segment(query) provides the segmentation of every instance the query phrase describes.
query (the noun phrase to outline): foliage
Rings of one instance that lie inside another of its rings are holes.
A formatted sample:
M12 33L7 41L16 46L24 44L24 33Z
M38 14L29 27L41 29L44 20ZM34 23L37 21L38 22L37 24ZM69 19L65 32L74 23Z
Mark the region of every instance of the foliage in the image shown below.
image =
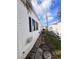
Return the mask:
M44 31L44 35L47 42L53 46L55 50L61 50L61 40L59 40L59 37L52 32L50 32L46 31L45 33Z

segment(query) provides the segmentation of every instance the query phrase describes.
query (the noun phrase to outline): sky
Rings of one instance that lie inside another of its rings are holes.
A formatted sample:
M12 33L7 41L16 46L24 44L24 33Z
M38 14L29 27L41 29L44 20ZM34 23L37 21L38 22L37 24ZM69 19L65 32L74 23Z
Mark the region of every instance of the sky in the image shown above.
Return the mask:
M48 26L49 26L60 21L61 20L59 16L58 17L58 12L60 12L61 6L61 0L33 0L31 1L34 9L41 22L43 26L47 26L46 16L47 16L48 22Z

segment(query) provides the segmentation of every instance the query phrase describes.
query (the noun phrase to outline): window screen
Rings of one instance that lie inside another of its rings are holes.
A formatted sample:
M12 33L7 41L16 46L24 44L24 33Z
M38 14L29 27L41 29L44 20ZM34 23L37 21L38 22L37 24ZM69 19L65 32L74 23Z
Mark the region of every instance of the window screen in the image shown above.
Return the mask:
M35 21L36 20L32 19L32 31L35 31Z
M38 23L36 21L36 30L38 30Z

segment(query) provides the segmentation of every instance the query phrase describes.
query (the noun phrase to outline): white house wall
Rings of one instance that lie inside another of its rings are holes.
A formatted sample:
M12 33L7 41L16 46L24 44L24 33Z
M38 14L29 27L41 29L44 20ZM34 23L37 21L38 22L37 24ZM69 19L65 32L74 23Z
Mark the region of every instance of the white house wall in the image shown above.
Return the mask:
M40 26L41 27L40 21L38 19L32 11L31 11L30 15L28 12L26 8L20 0L17 0L17 37L18 41L17 39L18 45L17 43L18 47L17 45L18 50L17 48L18 54L18 59L24 59L27 55L35 43L40 34L39 32L41 31L40 28L41 30ZM29 32L29 16L33 18L34 20L38 22L39 26L38 25L39 30L31 32ZM27 43L27 41L30 37L31 41L30 43ZM23 54L23 52L24 52L24 53Z

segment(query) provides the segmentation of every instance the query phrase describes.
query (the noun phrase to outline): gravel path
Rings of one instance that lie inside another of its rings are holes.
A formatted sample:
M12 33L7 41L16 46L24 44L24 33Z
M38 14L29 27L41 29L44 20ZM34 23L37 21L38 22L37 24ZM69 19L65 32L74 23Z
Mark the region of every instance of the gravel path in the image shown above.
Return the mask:
M50 44L49 44L46 42L43 34L41 34L39 38L36 42L34 46L28 55L25 59L56 59L55 55L54 57L55 54L53 49Z

